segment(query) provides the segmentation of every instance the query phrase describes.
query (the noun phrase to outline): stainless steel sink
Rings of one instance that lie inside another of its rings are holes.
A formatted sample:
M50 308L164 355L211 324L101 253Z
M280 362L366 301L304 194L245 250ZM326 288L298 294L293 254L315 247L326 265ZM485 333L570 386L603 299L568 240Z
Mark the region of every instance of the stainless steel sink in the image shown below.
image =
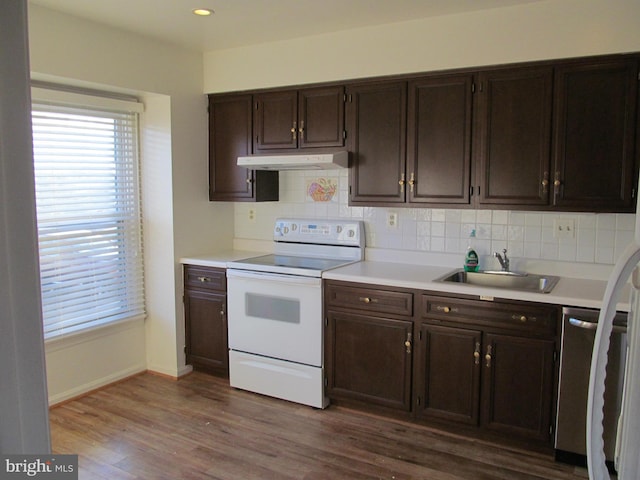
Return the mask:
M559 280L557 276L530 274L515 272L491 271L469 272L462 270L455 270L435 280L437 282L448 282L486 287L544 293L551 292Z

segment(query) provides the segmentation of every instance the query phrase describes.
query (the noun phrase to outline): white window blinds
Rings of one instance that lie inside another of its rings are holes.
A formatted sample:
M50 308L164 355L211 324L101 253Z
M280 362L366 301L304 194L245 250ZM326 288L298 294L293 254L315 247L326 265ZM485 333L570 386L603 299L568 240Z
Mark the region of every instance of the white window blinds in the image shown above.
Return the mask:
M48 100L44 102L34 93L32 111L36 198L45 339L104 325L144 314L144 301L138 171L138 115L131 109L121 109L128 102L115 101L116 108L105 107L105 98L99 98L96 106L87 106L85 101L77 102L83 106L70 106L74 101Z

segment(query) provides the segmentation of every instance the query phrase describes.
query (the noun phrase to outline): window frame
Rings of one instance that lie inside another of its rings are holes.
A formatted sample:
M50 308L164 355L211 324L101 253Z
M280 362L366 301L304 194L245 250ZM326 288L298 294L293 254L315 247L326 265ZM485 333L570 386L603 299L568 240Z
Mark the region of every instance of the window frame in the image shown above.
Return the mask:
M93 241L85 241L84 248L88 258L92 258L91 253L95 249L95 257L103 256L105 266L113 259L112 271L96 276L96 284L112 278L111 286L119 284L120 290L103 289L126 306L116 308L117 313L100 313L100 300L92 304L86 292L96 292L100 290L70 285L66 291L63 286L57 290L45 291L44 283L56 277L41 267L41 291L43 306L43 325L45 341L63 338L131 320L138 320L145 317L144 278L142 239L142 213L140 177L140 115L144 110L143 104L133 97L118 95L114 96L107 92L83 91L64 86L44 87L33 85L32 90L32 112L59 111L68 121L72 116L85 114L90 118L106 117L113 119L113 137L106 137L113 152L113 162L109 165L110 173L101 172L102 178L110 177L113 183L107 188L91 190L92 196L103 198L113 206L112 214L105 208L104 223L96 220L99 216L86 218L84 227L94 227L99 223L112 224L93 245ZM56 241L48 241L44 234L44 225L52 225L51 221L38 221L38 237L40 261L43 265L56 254L49 252L43 254L44 246L52 245L56 248ZM89 315L61 313L63 308L52 314L52 306L57 302L72 309L77 308L62 291L79 295L80 308L85 308ZM72 260L74 253L67 247L62 247L59 255L65 257L66 266L81 276L84 267L82 256L74 264ZM83 238L78 227L83 224L70 221L67 228L76 229L77 240ZM35 132L37 121L34 125L34 165L37 165L36 146L39 141ZM121 178L128 191L123 196L119 190ZM38 211L38 172L36 167L36 207ZM122 151L118 143L126 136L127 144ZM124 216L120 213L124 205L128 210ZM64 228L54 221L53 226L60 229ZM105 130L109 136L108 128L112 125L106 124ZM117 262L121 270L113 270ZM88 280L92 269L87 269ZM71 281L69 276L59 278ZM123 124L129 130L124 133ZM71 316L74 320L64 319ZM86 284L93 283L85 279ZM63 164L60 171L66 168Z

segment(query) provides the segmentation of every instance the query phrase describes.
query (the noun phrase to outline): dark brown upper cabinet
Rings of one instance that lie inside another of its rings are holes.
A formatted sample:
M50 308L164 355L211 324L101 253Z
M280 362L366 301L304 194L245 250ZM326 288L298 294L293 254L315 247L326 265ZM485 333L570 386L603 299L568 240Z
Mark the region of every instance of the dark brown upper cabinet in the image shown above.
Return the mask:
M406 194L406 107L407 84L403 81L359 84L347 87L347 129L349 149L352 153L352 164L349 176L349 204L354 205L376 205L405 203Z
M640 158L640 98L638 94L640 54L636 53L517 64L400 76L390 79L371 79L318 86L210 96L210 199L233 201L278 200L278 172L252 171L235 166L238 155L350 150L349 206L410 206L600 212L635 212L636 185Z
M344 87L340 85L296 90L258 93L254 95L254 131L253 145L255 154L264 154L295 149L320 148L337 148L344 147Z
M549 202L550 180L550 158L553 70L551 66L519 68L480 72L476 88L476 96L474 160L477 169L478 201L480 205L499 207L546 206Z
M252 121L252 97L249 93L241 95L209 95L209 200L214 201L273 201L278 200L279 190L279 183L278 172L270 171L255 171L242 167L237 167L237 157L251 155Z
M345 127L344 118L345 98L343 86L333 86L298 90L298 144L300 148L328 148L332 147L341 148L345 146Z
M408 203L469 205L470 201L472 93L473 78L471 74L451 75L427 77L410 81L408 87L407 154L407 168L405 174Z
M555 73L555 133L553 155L553 202L556 207L569 210L630 212L635 210L636 139L638 124L637 116L638 63L638 58L609 58L567 64L558 66Z

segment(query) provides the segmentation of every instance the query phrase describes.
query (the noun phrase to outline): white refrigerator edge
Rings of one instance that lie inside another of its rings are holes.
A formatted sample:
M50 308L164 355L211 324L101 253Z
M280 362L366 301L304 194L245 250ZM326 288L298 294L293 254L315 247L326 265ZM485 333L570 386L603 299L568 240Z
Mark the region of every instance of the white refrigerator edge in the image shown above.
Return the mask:
M608 281L600 313L592 357L587 412L587 463L590 480L607 480L611 478L605 464L603 433L604 382L608 351L614 318L623 287L631 279L630 311L628 316L627 339L628 346L622 406L618 428L615 463L619 480L638 480L640 476L640 268L640 217L637 212L636 219L635 240L627 247L616 263ZM640 205L636 210L640 213Z

